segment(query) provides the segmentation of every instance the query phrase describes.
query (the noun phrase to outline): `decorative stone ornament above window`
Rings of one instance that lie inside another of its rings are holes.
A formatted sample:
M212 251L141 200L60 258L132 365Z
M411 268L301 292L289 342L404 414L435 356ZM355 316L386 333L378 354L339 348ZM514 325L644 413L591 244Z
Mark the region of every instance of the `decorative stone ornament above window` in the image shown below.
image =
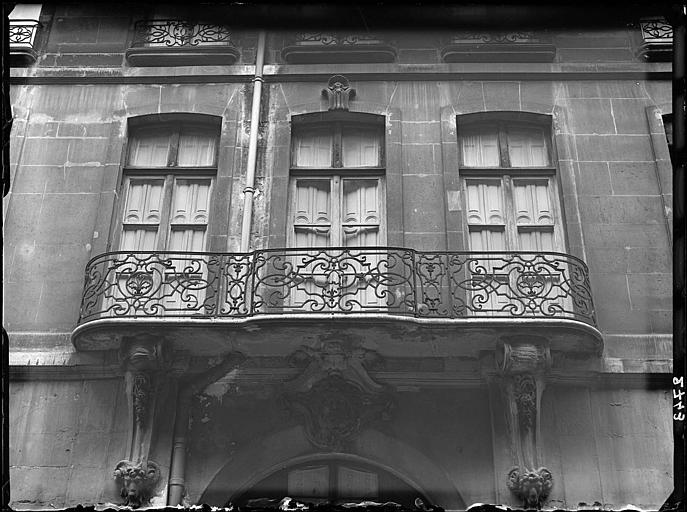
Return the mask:
M672 61L673 28L664 18L649 18L640 20L640 39L637 46L637 56L641 59L647 61Z
M333 111L339 110L348 111L349 109L349 100L355 97L355 89L350 88L349 82L347 78L341 75L334 75L329 79L327 89L322 89L322 94L328 98L329 103L328 110Z
M285 61L292 64L331 63L354 63L393 62L396 58L396 49L378 35L343 32L319 32L317 33L300 33L296 35L294 43L282 49L282 56Z
M126 59L131 66L170 66L193 65L230 65L238 60L240 53L232 42L230 33L226 27L208 23L202 23L177 19L165 20L141 20L136 22L134 36L130 47L126 51Z
M550 62L554 60L557 50L548 37L531 31L509 32L491 32L463 32L455 34L441 50L442 58L445 62Z
M10 66L25 66L34 64L37 59L37 53L36 49L38 28L40 27L39 18L41 10L41 4L17 4L9 15L9 20Z

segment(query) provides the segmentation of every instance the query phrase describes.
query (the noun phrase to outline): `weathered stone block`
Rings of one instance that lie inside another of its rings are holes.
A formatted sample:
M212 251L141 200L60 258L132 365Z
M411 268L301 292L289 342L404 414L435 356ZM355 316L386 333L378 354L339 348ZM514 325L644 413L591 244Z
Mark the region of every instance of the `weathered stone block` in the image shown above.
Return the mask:
M415 143L432 144L437 143L440 139L440 121L438 120L432 121L414 122L404 121L401 123L402 127L402 136L403 144L406 145L410 143L415 144Z
M661 202L659 196L614 196L608 197L586 196L580 196L579 200L582 222L612 224L660 224L664 222Z
M650 130L646 114L647 101L643 99L611 99L617 134L648 134Z
M36 235L43 197L40 193L33 194L13 193L11 197L11 207L8 211L4 226L4 231L5 243L27 244L33 247Z
M577 174L576 178L577 192L581 195L594 195L603 196L612 194L611 180L609 174L607 162L576 162Z
M668 252L668 240L666 231L659 226L652 224L601 224L595 223L584 226L585 241L588 246L605 247L654 247L659 248L664 247Z
M410 144L404 145L403 152L403 172L404 176L411 175L417 175L440 174L442 169L440 148L440 144Z
M569 99L567 102L570 115L569 117L572 130L575 134L615 134L615 127L613 117L613 113L610 100L606 99Z
M39 330L47 330L70 331L75 327L79 316L80 303L83 290L83 278L78 281L69 281L44 283L39 304L38 304L35 322L35 328Z
M8 282L45 282L71 280L76 281L82 278L85 265L89 258L89 253L84 245L75 245L56 244L52 245L36 245L30 253L19 248L15 251L8 276Z
M50 194L44 196L42 208L36 236L46 243L87 243L91 240L93 232L93 225L99 204L99 194L80 193L72 194ZM89 222L85 221L90 218Z
M617 195L659 195L659 189L655 165L653 162L629 162L625 163L609 162L609 171L613 193Z
M28 165L63 165L67 160L67 155L69 139L41 138L32 138L25 138L25 143L23 151L21 164Z
M628 286L633 310L650 310L654 309L665 310L671 309L672 305L672 278L670 274L660 274L656 273L646 274L635 273L628 275Z
M563 90L567 97L574 98L641 98L646 97L644 83L630 80L626 81L596 80L590 81L566 82Z
M604 136L584 135L577 135L574 137L577 150L578 159L582 161L646 161L652 159L652 150L649 136L632 135L608 135Z
M486 110L512 110L516 111L520 110L520 84L517 82L483 82Z
M74 44L79 43L96 43L97 41L100 17L79 17L56 17L50 34L49 43L50 46L57 44L64 43Z
M628 265L627 260L628 257L626 248L606 248L588 247L586 251L587 257L586 263L589 267L591 272L598 273L606 273L623 274L627 272Z
M105 138L89 138L87 139L64 139L69 140L68 161L71 163L87 163L93 166L104 165L107 161L107 154L111 143L109 139Z
M445 250L446 244L446 240L445 233L418 233L406 231L403 236L403 247L410 248L421 251Z
M630 302L627 281L627 277L625 273L603 273L597 272L595 268L590 267L590 280L594 302L597 312L601 310L612 312L625 311L630 311Z
M445 228L444 220L443 181L441 175L428 176L405 176L403 180L404 197L403 208L404 229L408 232L443 232Z
M519 83L520 85L520 94L522 111L526 111L550 114L553 110L554 100L554 86L551 82L527 81L523 81Z

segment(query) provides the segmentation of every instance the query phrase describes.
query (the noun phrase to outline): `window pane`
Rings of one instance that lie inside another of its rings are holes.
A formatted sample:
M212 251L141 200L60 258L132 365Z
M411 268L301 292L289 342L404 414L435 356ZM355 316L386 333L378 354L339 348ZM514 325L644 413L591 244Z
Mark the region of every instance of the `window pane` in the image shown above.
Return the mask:
M293 160L294 166L301 167L332 167L332 135L327 133L323 134L319 131L314 130L301 133L297 136L294 146L294 151Z
M320 247L329 245L331 234L331 189L329 180L297 180L296 184L295 211L293 220L296 246L301 247Z
M505 224L505 219L501 186L501 180L471 180L466 183L467 201L467 216L469 224Z
M142 228L138 227L125 227L121 237L120 250L125 251L147 251L151 252L156 250L158 230L156 226Z
M506 251L504 231L500 229L499 230L491 229L480 229L470 228L470 250L475 251Z
M211 180L202 180L176 179L172 204L172 209L171 222L183 224L207 224L208 220L209 200Z
M519 230L518 236L519 240L519 249L525 251L543 251L548 252L556 250L554 244L553 229L539 229L537 230Z
M553 209L551 204L548 184L548 180L513 180L514 202L516 212L516 222L520 225L551 225L554 221Z
M329 466L316 467L292 470L288 472L287 490L289 496L309 498L327 498L329 495Z
M496 128L461 128L461 144L463 160L463 165L469 167L498 167L500 163L497 132Z
M160 223L164 183L163 179L130 179L129 184L124 215L124 223L151 224L155 224Z
M342 143L343 149L342 153L343 163L343 167L353 167L376 166L380 166L380 154L381 138L377 130L365 130L357 128L348 128L343 130Z
M509 129L508 134L508 143L510 162L512 167L540 167L549 165L546 143L543 130L539 129Z
M216 146L217 139L215 136L201 133L182 133L180 136L177 163L178 166L190 166L194 167L209 166L213 166L215 162Z
M169 151L170 139L169 134L161 135L157 134L140 134L133 138L129 158L129 165L140 167L165 167L167 164Z
M376 498L378 495L378 474L359 470L343 466L338 467L338 489L339 497L344 498Z
M169 246L168 250L181 252L194 251L198 252L204 250L205 244L205 235L206 231L204 227L203 228L181 229L173 227L170 234ZM184 268L182 264L178 264L178 269Z

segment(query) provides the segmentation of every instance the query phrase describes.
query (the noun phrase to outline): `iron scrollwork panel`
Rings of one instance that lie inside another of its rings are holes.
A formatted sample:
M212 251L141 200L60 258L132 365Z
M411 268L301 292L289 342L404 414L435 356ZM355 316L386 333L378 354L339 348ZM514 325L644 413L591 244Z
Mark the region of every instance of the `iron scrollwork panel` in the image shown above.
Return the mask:
M232 43L229 31L225 27L206 23L195 23L190 21L180 20L144 20L136 23L133 43L134 47L150 46L177 47L207 45L228 45Z
M593 305L587 267L577 258L559 253L423 252L400 248L355 248L266 249L247 253L150 253L126 252L108 253L95 258L87 265L80 322L105 317L195 316L218 317L240 317L264 314L369 313L445 318L569 318L595 325Z

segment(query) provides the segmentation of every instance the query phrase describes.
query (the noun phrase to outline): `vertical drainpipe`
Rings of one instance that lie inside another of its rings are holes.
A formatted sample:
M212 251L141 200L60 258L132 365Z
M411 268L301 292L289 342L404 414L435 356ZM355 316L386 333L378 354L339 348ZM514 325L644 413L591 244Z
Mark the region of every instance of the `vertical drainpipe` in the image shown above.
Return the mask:
M255 74L253 80L253 88L250 130L249 146L246 173L246 184L244 190L244 201L241 234L240 252L248 252L250 245L250 233L251 229L257 153L258 136L261 104L261 97L263 81L263 70L265 46L265 31L261 30L258 35L255 70Z
M169 480L169 489L167 501L167 506L175 506L181 504L185 485L186 444L192 396L222 375L223 368L216 367L198 381L192 382L184 380L180 383L177 402L177 416L175 420L172 459ZM263 72L266 34L262 29L258 34L255 70L253 81L253 88L249 145L246 174L246 185L244 191L244 205L242 221L240 251L245 253L249 250L257 155L257 148L263 77Z

